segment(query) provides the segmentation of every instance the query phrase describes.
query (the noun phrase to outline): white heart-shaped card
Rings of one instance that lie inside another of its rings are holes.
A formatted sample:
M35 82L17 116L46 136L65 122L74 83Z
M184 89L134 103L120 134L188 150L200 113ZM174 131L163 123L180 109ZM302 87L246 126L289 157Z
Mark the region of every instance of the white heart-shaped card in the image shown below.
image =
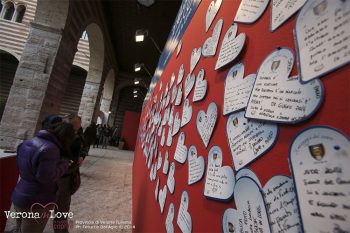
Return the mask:
M175 75L173 72L171 76L170 84L169 88L172 88L173 85L175 80Z
M270 31L274 31L275 30L286 21L304 5L307 0L296 0L292 1L286 0L272 0L271 20L270 27Z
M178 90L176 85L174 85L172 89L171 102L172 104L174 102L177 96L177 92Z
M164 161L163 168L162 170L163 174L167 174L168 173L169 165L168 155L168 151L166 151Z
M185 94L184 98L186 99L191 91L195 83L195 75L193 74L188 74L185 80L185 90L184 94Z
M213 102L211 103L210 103L206 112L202 110L198 112L197 116L196 121L197 130L205 146L206 147L207 147L211 138L214 128L216 124L218 112L217 105Z
M195 87L192 101L195 102L197 102L203 100L206 94L207 88L207 80L204 79L205 72L204 69L201 69L198 74L197 77L195 84Z
M349 64L350 60L349 44L350 30L350 14L347 13L350 11L350 3L346 0L315 0L313 1L307 1L299 13L296 22L294 31L296 40L299 63L298 61L299 74L303 83L307 82L311 80L322 76L342 66Z
M267 7L269 0L258 0L260 1L252 0L242 0L238 9L235 17L234 22L237 22L249 24L253 23L258 20L263 13Z
M213 56L215 55L221 32L223 23L223 18L219 19L215 26L211 37L208 38L204 43L202 49L202 54L204 57L208 57Z
M178 57L179 54L182 48L182 41L180 40L177 46L176 58L177 57Z
M158 176L157 183L155 189L155 199L157 202L158 198L159 190L160 180Z
M179 69L177 81L177 85L179 85L182 81L184 74L184 66L182 63Z
M174 159L180 163L184 163L186 161L187 153L187 148L185 144L185 133L183 132L181 132L178 138L177 146L174 155Z
M277 139L278 129L277 124L263 122L254 120L250 120L244 117L245 111L239 111L241 112L234 113L230 115L227 121L226 130L229 145L234 165L235 170L237 171L250 163L268 151L273 145Z
M167 182L167 186L169 190L169 191L172 195L174 193L175 185L175 179L174 175L175 171L175 164L173 161L170 166Z
M190 74L191 74L198 62L201 56L201 53L202 49L200 46L197 50L197 48L194 48L191 55L190 64Z
M174 233L174 229L173 222L175 210L174 208L174 204L172 203L170 203L169 207L168 212L165 223L166 228L166 232L169 233Z
M173 124L174 117L173 112L174 114L174 105L172 105L171 108L169 115L168 123L168 127L169 126Z
M232 67L229 71L225 81L224 99L223 108L223 115L224 115L244 109L247 105L255 80L257 74L251 74L244 78L244 66L241 62Z
M203 156L197 156L197 150L195 146L196 145L191 145L188 150L188 185L194 184L195 183L201 180L203 176L205 168L204 160Z
M213 1L210 3L206 13L206 32L208 31L215 17L221 6L222 2L222 0L215 0L217 1Z
M192 114L192 107L189 103L189 99L185 99L183 107L183 109L181 123L181 127L182 127L187 124L191 120Z
M335 129L324 126L314 126L309 128L305 129L296 136L290 147L289 156L289 160L293 176L300 214L302 221L303 232L345 232L349 230L350 206L349 198L350 194L350 142L349 137Z
M161 167L162 163L162 156L160 151L158 155L157 165L157 169L158 171Z
M222 226L223 232L228 233L232 232L231 229L233 229L233 232L258 232L271 233L269 224L263 196L259 186L249 177L241 177L236 183L234 189L234 198L236 205L236 209L227 209L223 216Z
M165 141L165 127L162 133L161 138L160 144L163 148Z
M265 58L258 71L257 76L248 104L246 112L246 117L262 120L284 123L296 123L304 120L310 117L317 111L323 100L323 87L320 81L316 80L303 84L300 83L297 76L289 77L291 71L293 66L294 56L290 49L286 48L279 48Z
M179 131L181 125L181 121L179 117L179 113L177 112L175 115L173 126L172 136L176 135Z
M175 102L175 106L179 106L181 104L182 98L182 85L179 85L177 92L177 94Z
M169 148L170 147L172 143L172 125L170 125L168 129L167 139L166 144Z
M246 167L247 168L243 168L239 170L236 174L236 180L240 179L242 177L247 176L245 177L250 177L252 179L257 183L259 187L263 187L262 186L259 179L254 172L250 169Z
M279 232L291 233L298 232L302 232L300 223L296 196L294 190L293 180L290 177L279 175L272 177L265 185L263 191L270 223L271 231L272 233Z
M235 179L233 171L230 166L222 166L223 156L221 148L217 146L213 146L210 150L208 156L208 163L205 182L204 195L208 198L212 199L217 200L227 201L231 199L233 195L233 191L235 184Z
M192 231L192 223L191 216L188 211L189 201L189 197L187 191L183 191L181 198L181 200L177 218L177 224L183 233L191 233Z
M240 33L236 38L237 28L237 24L232 24L226 33L222 42L218 58L215 66L215 70L216 70L235 60L242 50L244 46L246 37L245 33Z
M159 190L159 192L158 196L159 202L161 213L163 213L165 203L167 194L167 187L165 184L164 188Z

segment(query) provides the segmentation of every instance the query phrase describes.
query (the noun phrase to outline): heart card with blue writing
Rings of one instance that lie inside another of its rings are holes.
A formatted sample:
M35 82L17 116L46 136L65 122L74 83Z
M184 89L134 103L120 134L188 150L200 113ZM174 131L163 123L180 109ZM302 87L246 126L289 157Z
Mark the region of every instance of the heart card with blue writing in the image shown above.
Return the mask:
M248 177L241 177L236 183L234 189L234 198L236 205L236 209L230 208L225 210L222 220L222 229L224 233L239 232L262 232L267 233L271 232L269 224L262 191L255 181Z
M301 77L301 81L305 83L309 81L322 76L342 66L349 64L350 60L350 53L349 48L350 44L350 13L350 2L347 0L316 0L312 1L307 1L299 13L295 25L295 35L299 61L298 63L299 73Z
M289 76L292 70L294 62L294 56L292 52L289 48L278 48L267 56L259 68L254 86L249 99L246 111L246 117L267 121L282 123L295 123L306 120L316 112L320 106L323 100L323 86L320 80L314 80L305 84L301 84L297 76Z
M337 130L326 126L313 126L302 131L295 137L290 147L289 156L290 163L294 180L302 224L304 232L348 232L350 228L350 142L348 137Z
M278 131L278 127L276 124L253 120L244 117L244 110L236 113L231 114L227 120L226 129L227 137L230 150L235 170L237 171L247 165L267 152L274 144L277 139Z

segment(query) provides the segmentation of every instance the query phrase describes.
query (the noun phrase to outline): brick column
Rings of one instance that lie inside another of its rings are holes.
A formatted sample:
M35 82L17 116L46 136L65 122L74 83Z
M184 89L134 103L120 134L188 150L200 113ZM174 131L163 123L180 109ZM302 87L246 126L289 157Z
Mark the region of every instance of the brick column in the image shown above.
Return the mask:
M47 105L49 103L44 103L48 88L52 71L60 45L62 38L62 30L35 23L31 23L28 38L14 78L0 126L0 148L15 148L22 141L33 136L36 128L40 126L40 118L43 105ZM53 107L52 111L58 110L59 106L55 105L50 105Z

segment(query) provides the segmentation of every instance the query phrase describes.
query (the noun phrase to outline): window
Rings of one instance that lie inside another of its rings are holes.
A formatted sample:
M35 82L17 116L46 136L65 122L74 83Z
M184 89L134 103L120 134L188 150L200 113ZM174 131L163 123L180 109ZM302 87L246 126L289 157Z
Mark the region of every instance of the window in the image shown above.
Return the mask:
M85 40L88 40L88 35L86 31L85 30L82 34L81 38Z
M5 13L4 11L4 17L2 17L6 20L12 20L13 15L15 10L14 7L13 3L11 2L7 2L4 8Z
M24 5L18 5L16 9L15 23L16 22L21 23L23 19L25 12L26 9Z

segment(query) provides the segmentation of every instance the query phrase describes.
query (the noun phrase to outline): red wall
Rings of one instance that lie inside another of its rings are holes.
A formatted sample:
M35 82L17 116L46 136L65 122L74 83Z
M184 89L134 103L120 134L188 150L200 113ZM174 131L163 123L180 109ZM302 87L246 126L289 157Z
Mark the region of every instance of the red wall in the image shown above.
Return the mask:
M234 200L224 203L206 199L203 194L205 177L199 182L193 185L187 185L188 165L175 162L175 178L176 182L174 195L167 193L163 214L160 213L159 205L154 196L156 181L150 182L149 173L142 150L139 138L136 146L133 170L133 223L137 232L165 232L165 222L170 202L175 205L175 213L173 222L175 233L180 231L176 221L181 195L184 190L188 192L190 201L188 210L191 215L193 232L221 232L222 216L226 208L235 208ZM213 71L217 59L223 36L232 23L240 1L223 1L221 7L210 28L211 30L222 16L224 20L216 56L207 58L201 57L193 73L197 75L201 68L205 68L205 78L208 83L207 95L203 101L196 103L191 103L193 110L191 121L181 129L186 135L185 145L195 144L199 155L203 155L207 166L207 157L209 149L214 145L218 145L223 151L223 166L232 166L232 160L226 137L226 120L228 116L222 116L222 108L225 79L229 69L236 63L232 62L227 66L217 71ZM349 90L349 78L350 66L345 66L321 78L324 85L325 93L324 101L316 114L306 121L293 125L280 124L277 142L269 152L250 164L249 168L253 170L263 185L273 176L278 174L291 175L288 163L288 149L294 136L304 128L314 125L326 125L334 127L349 135L350 131ZM295 15L273 33L269 31L271 8L271 2L267 9L258 21L250 25L238 24L238 33L245 32L247 36L245 47L239 58L245 66L245 75L255 73L266 56L278 47L292 47L296 59L296 53L293 32L296 16ZM211 1L202 0L191 22L182 38L182 49L178 57L174 53L161 77L164 89L166 83L170 81L171 74L174 72L177 76L180 65L184 64L185 72L182 84L189 71L191 51L195 48L199 48L211 34L211 32L205 33L205 13ZM207 149L203 145L196 128L195 119L199 110L206 109L213 100L218 106L218 117L217 124ZM164 159L165 150L169 150L169 163L174 161L173 157L179 133L173 137L173 142L171 148L158 146ZM160 178L160 188L166 184L167 176L162 173L161 168L156 175ZM141 116L141 124L149 106L148 102ZM175 106L174 112L182 113L182 106ZM296 61L291 75L297 75ZM193 89L188 98L192 101ZM159 89L157 84L155 91Z
M16 158L17 157L13 156L12 157L8 157L1 159L0 160L0 181L1 179L0 189L0 232L3 232L6 224L6 218L4 212L10 210L11 204L11 195L14 188L18 180L19 173L16 164Z
M124 117L124 118L121 135L125 140L125 142L124 149L129 150L134 150L135 148L136 141L137 137L138 129L140 118L140 113L136 112L134 112L126 111Z

